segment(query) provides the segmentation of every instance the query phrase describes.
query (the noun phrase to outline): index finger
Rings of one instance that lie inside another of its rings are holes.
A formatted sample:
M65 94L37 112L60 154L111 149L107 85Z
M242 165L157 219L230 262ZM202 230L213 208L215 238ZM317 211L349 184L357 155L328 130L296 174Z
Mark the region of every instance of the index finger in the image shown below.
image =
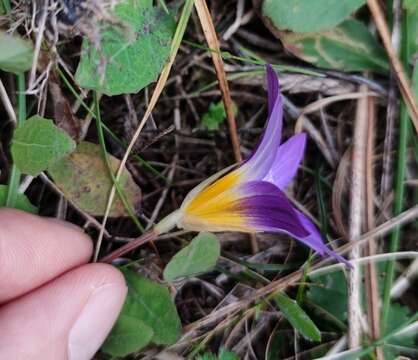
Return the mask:
M24 294L34 289L67 271L88 261L92 253L92 243L89 237L77 226L67 223L40 217L17 210L2 208L0 212L0 304Z

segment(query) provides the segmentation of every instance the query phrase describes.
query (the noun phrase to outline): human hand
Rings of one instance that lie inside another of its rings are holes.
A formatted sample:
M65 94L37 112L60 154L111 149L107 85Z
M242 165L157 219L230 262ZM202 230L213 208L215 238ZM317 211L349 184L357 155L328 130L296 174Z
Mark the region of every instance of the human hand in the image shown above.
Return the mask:
M117 317L123 304L127 289L122 274L112 266L104 264L88 264L92 251L92 242L77 226L68 223L39 217L13 209L0 209L0 359L51 360L67 359L72 360L80 360L91 359L105 339Z

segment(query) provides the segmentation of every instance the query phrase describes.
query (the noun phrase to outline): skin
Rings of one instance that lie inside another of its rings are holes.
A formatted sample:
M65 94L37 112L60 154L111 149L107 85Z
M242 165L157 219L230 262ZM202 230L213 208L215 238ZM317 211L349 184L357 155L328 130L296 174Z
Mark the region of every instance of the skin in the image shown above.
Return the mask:
M0 360L6 359L79 360L91 359L110 331L122 307L127 290L123 276L116 268L105 264L88 264L93 249L91 239L77 226L53 219L43 218L12 209L0 209Z

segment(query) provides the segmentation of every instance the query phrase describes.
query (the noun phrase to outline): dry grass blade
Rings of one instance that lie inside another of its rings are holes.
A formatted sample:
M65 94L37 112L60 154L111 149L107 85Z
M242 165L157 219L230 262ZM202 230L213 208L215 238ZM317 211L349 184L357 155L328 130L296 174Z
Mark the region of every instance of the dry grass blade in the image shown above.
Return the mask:
M369 231L375 227L375 217L374 206L375 192L374 188L375 183L373 161L374 153L375 131L375 122L376 118L375 109L375 98L368 98L368 110L367 133L366 158L366 167L365 171L366 179L366 204L365 202L366 209L365 213L366 219L366 230ZM376 267L373 262L369 262L366 267L365 276L365 284L367 303L367 312L369 325L372 339L376 340L380 338L380 323L379 318L380 314L379 305L379 298ZM366 247L365 252L367 256L374 256L376 253L376 242L374 238L371 238ZM384 360L382 348L378 347L376 350L377 359Z
M351 158L352 150L351 145L345 152L341 159L339 164L337 170L335 178L333 185L332 196L332 210L333 216L335 220L336 226L339 233L344 239L348 239L348 234L344 220L345 217L343 213L342 206L344 202L344 197L348 184L347 180L351 162Z
M295 132L300 132L302 129L303 116L310 113L315 112L326 106L338 101L358 99L371 96L381 96L377 93L373 92L353 92L355 93L350 93L339 95L332 96L320 99L310 104L303 109L298 118L295 127Z
M350 202L349 231L349 240L352 241L361 235L364 211L365 177L365 161L367 137L368 105L368 97L361 97L358 101L356 111L354 127L352 159ZM348 323L349 327L348 336L348 345L351 350L361 345L361 323L360 288L362 282L360 268L355 262L353 268L349 271L348 278ZM354 246L350 253L350 259L357 260L361 255L359 246ZM360 93L367 93L367 87L364 85L360 85Z
M223 61L221 54L220 46L219 42L210 13L205 0L195 0L195 6L207 42L210 49L212 49L211 54L218 80L227 117L231 141L233 148L235 159L239 163L242 159L236 123L233 109L233 105L228 84Z
M404 100L416 131L418 134L418 106L415 98L402 65L396 53L396 51L392 44L391 37L384 15L377 0L367 0L368 5L378 31L381 37L398 82L399 88Z

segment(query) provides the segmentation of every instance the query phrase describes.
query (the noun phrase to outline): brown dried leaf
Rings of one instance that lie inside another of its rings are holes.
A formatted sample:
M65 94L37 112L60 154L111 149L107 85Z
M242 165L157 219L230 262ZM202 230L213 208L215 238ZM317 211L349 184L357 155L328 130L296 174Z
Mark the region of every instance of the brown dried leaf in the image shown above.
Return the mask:
M81 142L73 153L67 157L55 163L48 168L48 172L56 185L65 195L70 201L88 213L94 216L103 216L105 212L108 197L113 184L108 172L102 156L100 147L95 144L87 142ZM123 191L127 199L134 208L138 208L141 200L141 191L132 178L131 174L125 168L122 173L119 182ZM110 213L110 217L122 217L128 215L121 200L118 197L113 204ZM112 169L116 172L120 164L120 160L108 154Z

